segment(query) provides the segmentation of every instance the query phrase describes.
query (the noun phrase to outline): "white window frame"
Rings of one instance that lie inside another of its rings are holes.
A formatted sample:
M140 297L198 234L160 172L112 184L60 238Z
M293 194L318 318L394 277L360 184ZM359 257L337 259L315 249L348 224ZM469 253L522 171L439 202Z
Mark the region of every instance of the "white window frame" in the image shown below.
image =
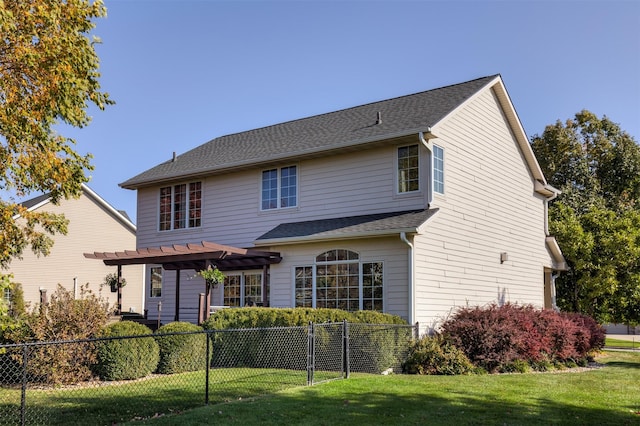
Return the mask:
M159 189L158 196L157 228L159 232L173 231L190 229L202 227L203 207L203 181L194 181L192 182L185 182L164 186ZM175 228L175 212L176 187L180 186L185 184L185 196L184 227ZM162 229L162 197L163 199L162 190L170 188L170 210L169 229ZM192 200L191 198L192 186L197 184L200 186L199 193L200 191L199 208L192 208L191 205ZM197 225L191 225L191 213L199 210L199 221Z
M148 281L149 285L148 290L148 295L150 299L158 299L162 298L162 294L164 286L164 277L163 270L162 266L158 265L150 265L148 273L149 280ZM160 295L153 296L153 279L154 269L159 269L160 279Z
M341 260L325 262L318 262L317 257L321 254L333 250L329 249L315 256L312 264L294 265L292 271L293 278L292 306L297 307L296 300L296 270L299 268L311 268L312 272L312 308L317 308L317 271L318 265L330 265L356 263L358 264L358 309L362 311L364 302L363 275L363 264L374 264L378 263L382 265L382 298L381 296L382 307L379 312L384 312L385 306L385 282L386 284L384 261L380 260L363 260L360 254L352 250L344 249L358 254L358 260Z
M432 154L433 158L432 163L432 185L434 193L441 194L445 194L445 155L444 148L438 145L434 144ZM437 180L436 177L439 171L442 179ZM441 167L437 167L438 160L441 164ZM437 152L439 152L440 156L436 155Z
M420 144L415 144L403 145L396 148L394 171L395 173L395 193L398 195L405 195L409 194L413 195L421 192L422 188L422 184L421 180L422 172L423 165L422 164ZM403 148L409 148L412 147L417 147L418 172L418 176L417 180L418 188L414 190L401 191L400 185L402 181L400 178L400 169L399 165L400 155L400 150Z
M299 204L299 195L300 177L298 164L289 165L280 167L274 167L262 170L259 179L259 190L260 194L259 201L259 205L260 211L274 211L284 209L297 208ZM283 169L288 169L293 167L295 170L295 204L292 205L282 206L283 197L282 192L283 187L282 182L283 177L282 172ZM265 208L264 203L264 173L276 170L276 189L277 193L276 198L276 207L269 207Z
M264 304L266 297L263 293L264 287L264 277L262 271L259 271L233 271L225 272L225 277L236 276L240 276L240 294L239 307L247 306L248 298L254 296L247 296L246 291L246 280L247 276L260 276L260 300L251 300L255 305L260 304ZM225 294L226 278L224 283L222 284L222 288L220 294L220 305L228 306L224 304Z

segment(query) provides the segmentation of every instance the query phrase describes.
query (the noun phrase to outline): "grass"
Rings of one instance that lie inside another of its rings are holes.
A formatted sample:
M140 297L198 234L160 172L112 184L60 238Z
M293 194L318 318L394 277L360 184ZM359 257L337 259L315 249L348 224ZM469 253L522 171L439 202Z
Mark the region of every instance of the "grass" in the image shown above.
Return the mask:
M27 424L34 422L54 425L81 424L111 425L134 419L178 412L205 405L205 371L199 371L172 375L158 375L136 381L112 383L104 382L91 386L72 387L60 389L31 389L27 391ZM209 403L219 403L273 393L286 388L304 386L307 382L307 371L238 368L211 370L209 381ZM19 424L21 394L20 389L0 389L0 424ZM317 372L316 381L338 377L340 373L329 373Z
M392 375L388 376L354 375L349 380L335 381L316 386L286 390L271 396L201 407L181 414L146 420L141 423L155 426L180 424L187 425L223 424L228 425L354 425L366 424L492 425L640 425L640 354L629 352L605 352L597 359L607 367L578 373L568 371L555 373L466 376L422 376Z
M605 343L605 347L616 348L626 348L624 349L630 348L635 349L640 348L640 335L638 338L633 340L625 340L609 338L606 338Z
M85 388L31 390L27 392L29 423L64 424L120 424L127 420L132 425L149 424L153 426L213 424L246 425L250 424L335 425L381 424L480 425L571 425L575 424L622 425L640 424L640 352L605 352L597 359L607 367L578 373L570 372L527 374L465 376L354 375L348 380L333 381L306 388L306 371L259 370L253 369L213 370L210 380L210 405L204 407L203 372L197 372L147 378L142 381ZM18 424L20 389L0 389L0 423Z

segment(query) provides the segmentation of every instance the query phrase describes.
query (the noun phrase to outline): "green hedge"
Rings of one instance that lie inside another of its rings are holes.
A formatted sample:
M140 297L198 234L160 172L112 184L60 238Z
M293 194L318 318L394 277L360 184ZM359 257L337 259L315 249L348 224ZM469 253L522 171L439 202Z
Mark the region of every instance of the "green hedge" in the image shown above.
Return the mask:
M287 308L232 308L220 310L207 319L202 326L208 330L217 330L235 328L291 327L296 326L306 326L311 322L317 323L338 322L345 320L350 323L387 324L407 324L405 320L398 316L374 311L365 311L349 312L337 309Z
M156 332L156 340L160 349L160 359L158 365L157 372L161 374L170 374L191 371L203 370L207 367L206 350L207 339L205 333L197 333L203 331L203 328L194 324L185 322L171 322L159 328ZM161 336L166 333L193 333L191 334L178 334Z
M441 336L437 335L433 337L425 336L412 342L407 358L403 364L403 371L410 374L441 375L450 375L469 374L475 371L475 367L462 351Z
M408 324L399 316L371 311L350 312L334 309L288 308L232 308L218 311L202 324L204 328L210 330L225 330L213 335L213 355L212 366L217 367L240 367L305 369L307 352L307 327L310 321L317 325L315 331L316 368L331 370L335 368L335 360L341 358L342 338L342 325L329 325L325 323L340 323L346 320L350 325L350 359L351 371L381 372L389 368L399 370L400 362L406 351L411 335L410 328L387 327L383 324L404 325ZM274 330L273 327L291 327L285 330ZM247 328L254 329L250 331L240 331Z
M153 337L146 338L133 338L106 340L98 343L98 361L95 372L104 380L128 380L144 377L153 372L156 368L159 358L159 347ZM144 325L130 321L121 321L107 326L102 330L101 337L113 337L149 335L153 332Z

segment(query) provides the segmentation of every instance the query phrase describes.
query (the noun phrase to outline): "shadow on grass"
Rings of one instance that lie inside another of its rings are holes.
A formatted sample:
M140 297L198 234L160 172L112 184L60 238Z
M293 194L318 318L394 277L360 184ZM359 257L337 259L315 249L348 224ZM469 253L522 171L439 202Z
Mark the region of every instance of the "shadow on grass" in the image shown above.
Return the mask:
M26 424L40 423L54 425L80 424L89 425L110 425L137 419L178 413L206 405L205 373L201 371L165 376L156 376L136 381L75 388L28 389L26 393L26 407L25 414ZM274 393L283 389L305 385L307 373L276 370L239 369L211 370L209 384L209 402L214 403L222 403ZM15 389L0 389L0 424L21 424L21 391Z
M639 370L640 368L640 364L631 362L616 361L612 361L607 363L607 366L620 368L629 369Z
M458 393L451 398L444 398L435 394L408 395L398 399L398 395L368 391L351 395L347 398L324 396L315 398L307 392L294 395L279 395L263 400L252 402L215 406L197 410L202 416L192 416L185 419L190 424L244 424L333 425L387 424L468 425L549 425L625 425L640 424L640 415L633 413L633 407L626 412L614 409L600 408L588 408L560 403L544 398L515 403L479 396L468 396ZM167 418L149 422L154 425L176 424L176 418ZM276 410L271 411L261 408L266 402Z

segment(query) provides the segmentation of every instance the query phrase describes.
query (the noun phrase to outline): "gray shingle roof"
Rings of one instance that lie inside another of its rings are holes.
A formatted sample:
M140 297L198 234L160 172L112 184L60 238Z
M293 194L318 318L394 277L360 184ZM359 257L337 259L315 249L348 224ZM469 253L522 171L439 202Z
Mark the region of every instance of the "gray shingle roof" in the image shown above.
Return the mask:
M417 228L433 216L439 209L426 209L374 214L297 222L280 224L257 239L256 243L265 243L276 240L282 241L300 238L304 238L306 242L311 239L321 239L339 237L392 234L403 231L410 232L415 232Z
M462 83L319 115L216 138L177 157L176 161L168 160L120 184L121 187L132 189L165 181L204 175L230 169L307 155L423 131L434 125L487 84L498 76L493 75ZM381 124L375 124L379 113L382 119Z

